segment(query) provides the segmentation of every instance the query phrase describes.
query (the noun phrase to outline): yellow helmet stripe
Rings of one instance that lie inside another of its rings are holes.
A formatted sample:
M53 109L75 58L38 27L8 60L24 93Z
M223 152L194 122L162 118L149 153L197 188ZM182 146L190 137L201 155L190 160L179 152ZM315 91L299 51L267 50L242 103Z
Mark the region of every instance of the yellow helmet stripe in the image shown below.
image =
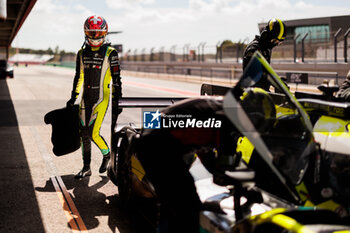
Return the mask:
M281 20L277 19L278 23L279 21L280 28L280 32L277 38L277 39L281 40L279 39L284 39L286 38L282 38L284 33L284 29L285 31L283 24Z
M273 19L269 21L269 30L272 31L274 22L275 22L275 19Z

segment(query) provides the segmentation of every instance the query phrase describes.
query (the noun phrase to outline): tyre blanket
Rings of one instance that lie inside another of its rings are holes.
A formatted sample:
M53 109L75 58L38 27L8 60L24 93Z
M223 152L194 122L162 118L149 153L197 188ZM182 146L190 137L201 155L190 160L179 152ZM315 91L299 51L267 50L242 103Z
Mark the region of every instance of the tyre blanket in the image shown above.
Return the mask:
M79 122L79 105L75 105L72 107L67 107L54 110L49 112L45 115L44 120L46 124L52 124L52 131L51 140L53 147L53 152L56 156L60 156L68 154L73 152L80 148Z

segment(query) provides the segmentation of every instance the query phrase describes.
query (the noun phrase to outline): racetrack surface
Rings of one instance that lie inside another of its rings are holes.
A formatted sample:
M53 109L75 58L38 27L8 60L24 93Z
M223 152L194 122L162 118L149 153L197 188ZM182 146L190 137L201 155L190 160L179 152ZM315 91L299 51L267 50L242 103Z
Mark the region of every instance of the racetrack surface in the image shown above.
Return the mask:
M1 156L0 165L1 211L0 232L114 232L129 233L144 232L142 225L136 224L128 211L123 209L118 197L117 188L108 179L105 173L99 175L98 170L102 157L96 146L92 146L92 176L81 180L75 180L74 176L82 167L81 150L58 158L52 153L51 134L51 126L44 124L44 114L52 110L63 107L70 96L73 80L74 70L65 68L42 66L29 66L27 67L15 67L15 79L0 80L0 152ZM185 83L165 80L147 79L124 76L122 80L124 97L189 97L198 95L200 88L200 84ZM133 123L142 124L141 111L136 109L125 109L118 120L120 125ZM109 109L100 132L110 143L110 129L111 117Z

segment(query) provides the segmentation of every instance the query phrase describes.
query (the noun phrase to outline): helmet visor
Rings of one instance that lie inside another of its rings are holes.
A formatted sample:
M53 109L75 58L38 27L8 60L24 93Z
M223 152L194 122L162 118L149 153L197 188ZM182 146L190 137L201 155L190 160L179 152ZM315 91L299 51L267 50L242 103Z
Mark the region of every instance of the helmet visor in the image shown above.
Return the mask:
M93 39L100 39L106 36L107 32L106 30L102 29L92 29L88 30L85 30L85 34L88 38Z

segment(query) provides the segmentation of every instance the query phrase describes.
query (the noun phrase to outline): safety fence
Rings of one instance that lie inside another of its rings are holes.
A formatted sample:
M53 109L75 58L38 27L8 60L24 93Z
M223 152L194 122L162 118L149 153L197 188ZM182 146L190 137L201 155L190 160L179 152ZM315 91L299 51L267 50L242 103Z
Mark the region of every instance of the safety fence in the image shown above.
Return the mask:
M307 31L299 32L292 36L287 36L286 40L280 45L273 49L272 58L275 62L292 62L296 63L307 62L343 62L348 63L350 59L350 37L349 39L350 28L346 29L340 28L336 31L329 32L320 30L315 32ZM244 50L249 42L248 38L245 39L234 42L230 40L219 41L215 44L211 44L203 42L197 44L173 45L169 47L155 47L148 49L129 49L120 54L123 61L139 61L184 62L190 62L227 63L242 63L242 58Z
M215 79L229 82L230 83L240 78L242 74L241 65L219 64L206 64L198 65L185 63L157 62L122 62L121 70L136 72L154 74L155 77L159 74L180 75L191 79L191 77ZM275 70L279 76L284 77L290 82L308 85L320 85L326 81L331 83L340 85L345 78L345 75L341 75L337 72L314 71L318 69L312 69L300 71L304 69L297 70L292 67L289 69L284 66L275 65Z

